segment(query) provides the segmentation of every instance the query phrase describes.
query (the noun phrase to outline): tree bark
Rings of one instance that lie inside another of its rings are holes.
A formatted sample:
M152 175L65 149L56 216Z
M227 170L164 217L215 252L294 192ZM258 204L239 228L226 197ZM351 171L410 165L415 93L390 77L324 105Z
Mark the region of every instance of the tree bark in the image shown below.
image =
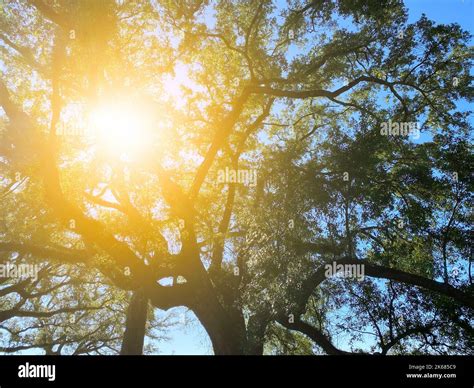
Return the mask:
M235 355L244 354L245 342L245 326L243 318L239 317L237 313L233 314L225 310L220 304L216 297L212 294L206 293L208 297L199 297L200 300L194 305L192 309L210 337L215 355Z
M245 346L245 354L250 355L263 355L264 345L265 333L268 322L268 320L257 315L249 317L247 328L247 336Z
M215 355L235 355L244 354L244 346L246 337L245 322L240 310L236 307L224 303L217 290L210 280L207 274L200 265L195 272L195 281L198 286L194 288L193 296L189 307L195 314L208 334L212 344Z
M143 355L143 350L145 333L148 308L148 299L142 289L134 291L129 304L126 321L126 327L123 340L120 355Z

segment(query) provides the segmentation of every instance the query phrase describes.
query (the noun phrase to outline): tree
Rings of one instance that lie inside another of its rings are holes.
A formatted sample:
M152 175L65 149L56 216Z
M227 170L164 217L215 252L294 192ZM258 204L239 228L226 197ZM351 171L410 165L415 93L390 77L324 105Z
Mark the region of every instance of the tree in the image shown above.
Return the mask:
M343 0L302 2L241 1L81 2L30 0L26 2L5 1L0 20L0 48L3 52L0 103L4 111L1 146L3 185L1 250L8 254L25 252L30 259L68 263L71 277L80 284L88 280L76 267L99 271L112 301L124 291L133 292L121 353L141 353L149 307L164 310L183 305L193 311L209 335L215 354L310 353L472 353L473 295L469 221L471 192L469 138L471 126L463 101L472 101L470 34L456 25L438 25L424 17L409 25L403 2L392 0L362 2ZM357 269L360 277L340 276L327 268ZM343 335L346 340L337 345L335 337Z

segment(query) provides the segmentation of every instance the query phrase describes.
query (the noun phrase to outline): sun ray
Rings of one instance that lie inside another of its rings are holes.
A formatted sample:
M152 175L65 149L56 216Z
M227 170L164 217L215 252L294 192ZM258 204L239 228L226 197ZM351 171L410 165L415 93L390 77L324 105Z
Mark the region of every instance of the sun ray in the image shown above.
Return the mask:
M146 110L141 108L137 105L125 102L115 102L111 103L103 103L92 109L89 115L88 125L96 142L108 155L130 158L136 157L148 147L150 146L152 139L152 122L151 115Z

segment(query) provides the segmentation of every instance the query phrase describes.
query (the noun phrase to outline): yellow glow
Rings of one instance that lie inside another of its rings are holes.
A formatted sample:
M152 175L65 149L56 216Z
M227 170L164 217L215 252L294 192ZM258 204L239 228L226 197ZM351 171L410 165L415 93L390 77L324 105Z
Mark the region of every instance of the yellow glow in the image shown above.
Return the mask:
M92 110L89 116L89 123L100 146L108 152L106 153L122 157L132 158L136 156L148 146L151 140L150 132L151 122L151 116L145 111L137 106L133 106L127 103L110 103L103 104Z

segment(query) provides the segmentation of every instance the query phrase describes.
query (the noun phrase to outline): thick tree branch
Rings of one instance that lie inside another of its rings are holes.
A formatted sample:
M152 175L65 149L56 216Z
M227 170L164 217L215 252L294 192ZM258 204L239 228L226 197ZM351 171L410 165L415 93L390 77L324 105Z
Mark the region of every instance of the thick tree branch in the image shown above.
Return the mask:
M216 241L211 264L211 269L218 269L221 267L224 249L225 239L229 226L233 208L236 189L235 183L230 183L229 185L225 207L224 213L218 229L218 235L219 239ZM266 117L270 114L270 109L275 99L271 99L265 106L261 115L259 115L243 134L237 147L236 153L232 156L234 170L238 170L238 163L240 156L244 149L246 141L251 134L255 133L255 131L259 129Z
M280 320L278 321L280 324L288 329L300 332L306 335L325 351L329 355L344 355L355 354L353 353L344 351L339 349L335 347L327 337L319 330L313 326L300 320L295 318L295 323L290 323L285 320Z
M212 143L208 150L204 160L198 168L193 184L190 190L190 197L192 201L197 196L211 166L217 153L221 148L230 134L233 128L244 108L245 104L248 99L250 94L248 89L246 87L238 98L237 97L232 106L231 110L225 118L221 122L216 123L215 127L218 128Z
M462 305L474 308L474 299L471 294L460 290L450 285L433 280L419 275L413 274L393 268L369 263L364 260L360 260L347 258L342 259L328 260L337 264L350 265L364 265L365 275L367 276L393 280L410 285L417 286L432 291L444 296L451 298ZM326 270L323 264L319 269L309 276L303 284L302 291L304 295L303 299L307 300L312 293L314 289L326 279Z
M45 18L67 30L71 29L73 24L72 23L68 16L57 13L53 8L46 4L41 0L28 0L30 4L32 4Z

